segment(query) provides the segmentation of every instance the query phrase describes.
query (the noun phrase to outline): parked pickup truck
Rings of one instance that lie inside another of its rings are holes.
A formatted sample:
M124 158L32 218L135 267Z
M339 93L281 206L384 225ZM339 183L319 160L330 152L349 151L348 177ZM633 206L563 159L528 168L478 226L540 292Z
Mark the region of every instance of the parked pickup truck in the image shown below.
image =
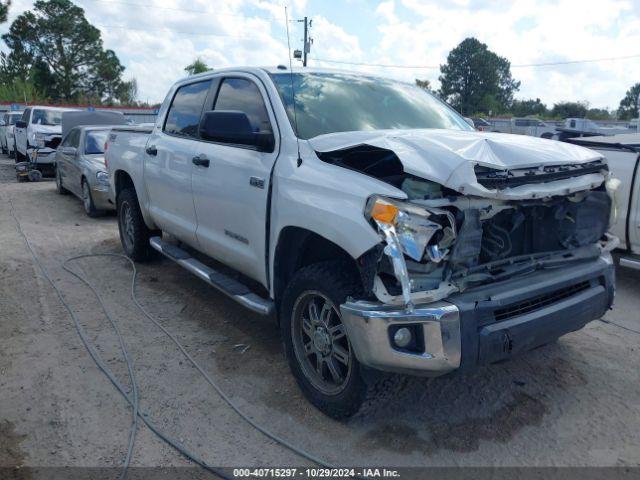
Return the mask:
M0 146L2 153L8 154L11 157L15 155L14 151L15 145L14 134L15 136L15 124L22 116L23 112L18 112L12 111L6 113L2 116L2 120L0 120Z
M55 151L61 140L62 132L61 122L63 111L73 111L73 109L43 106L26 107L21 119L15 123L16 162L31 160L41 172L53 174L55 165Z
M569 142L585 146L601 154L606 157L611 170L612 175L620 181L620 185L616 193L618 209L615 221L610 231L620 239L620 265L640 270L640 133L606 136L599 136L572 138Z
M361 74L308 69L293 72L280 68L235 68L202 74L179 81L169 91L153 128L113 128L106 151L112 201L116 202L120 237L125 253L135 260L145 260L153 248L256 313L276 315L291 371L310 402L336 419L354 414L381 377L380 371L436 376L501 361L547 343L602 316L614 298L614 269L610 252L617 240L606 233L612 208L608 167L602 155L582 147L523 136L476 132L457 113L425 91L408 84ZM210 258L225 265L214 268Z

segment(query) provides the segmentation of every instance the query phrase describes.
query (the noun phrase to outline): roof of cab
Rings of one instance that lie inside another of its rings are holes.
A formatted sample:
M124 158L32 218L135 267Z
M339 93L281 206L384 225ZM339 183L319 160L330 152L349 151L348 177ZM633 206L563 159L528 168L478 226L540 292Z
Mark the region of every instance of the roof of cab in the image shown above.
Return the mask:
M181 78L175 83L182 83L186 81L203 78L207 78L212 75L223 73L236 73L240 72L258 74L264 72L268 74L282 74L290 72L297 73L314 73L318 74L337 73L361 76L375 78L387 78L377 75L341 69L310 67L294 67L290 70L289 66L282 65L276 66L265 66L261 67L251 66L228 67L209 71Z

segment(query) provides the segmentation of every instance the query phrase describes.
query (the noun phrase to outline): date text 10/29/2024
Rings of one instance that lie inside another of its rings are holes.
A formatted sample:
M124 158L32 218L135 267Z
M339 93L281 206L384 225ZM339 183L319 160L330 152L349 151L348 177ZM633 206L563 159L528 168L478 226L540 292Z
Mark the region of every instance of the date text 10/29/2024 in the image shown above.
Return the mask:
M399 478L400 474L397 470L384 468L237 468L233 470L233 476L237 478L316 478L338 479L359 478Z

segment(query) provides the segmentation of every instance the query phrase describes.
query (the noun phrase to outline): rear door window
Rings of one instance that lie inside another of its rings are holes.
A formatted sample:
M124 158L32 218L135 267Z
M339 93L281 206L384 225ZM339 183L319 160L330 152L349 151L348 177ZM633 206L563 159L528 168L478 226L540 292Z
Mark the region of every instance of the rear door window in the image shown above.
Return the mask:
M262 96L256 84L248 79L240 78L225 78L221 85L215 105L215 110L228 110L244 112L248 117L254 132L272 133L272 129L267 110Z
M177 91L170 106L164 128L164 132L169 134L194 138L198 138L198 129L202 112L209 88L211 84L211 80L181 86Z

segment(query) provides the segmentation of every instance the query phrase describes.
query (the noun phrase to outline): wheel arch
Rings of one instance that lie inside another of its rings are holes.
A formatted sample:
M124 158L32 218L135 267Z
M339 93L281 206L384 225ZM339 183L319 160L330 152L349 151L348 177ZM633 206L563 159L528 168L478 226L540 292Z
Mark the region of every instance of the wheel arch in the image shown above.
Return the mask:
M287 226L280 231L275 249L273 268L273 283L272 292L278 308L285 289L293 275L302 268L309 265L329 260L342 260L352 269L352 273L359 276L359 270L357 260L341 247L330 240L310 230L294 226Z
M115 195L116 199L119 194L123 189L128 188L132 188L137 193L134 182L129 174L125 170L119 169L114 174L115 191Z
M157 227L153 221L146 207L147 205L143 197L144 193L137 188L132 176L125 169L117 169L113 175L113 193L114 197L112 200L117 204L119 194L126 189L132 189L136 194L142 215L148 228L152 230L157 230Z

